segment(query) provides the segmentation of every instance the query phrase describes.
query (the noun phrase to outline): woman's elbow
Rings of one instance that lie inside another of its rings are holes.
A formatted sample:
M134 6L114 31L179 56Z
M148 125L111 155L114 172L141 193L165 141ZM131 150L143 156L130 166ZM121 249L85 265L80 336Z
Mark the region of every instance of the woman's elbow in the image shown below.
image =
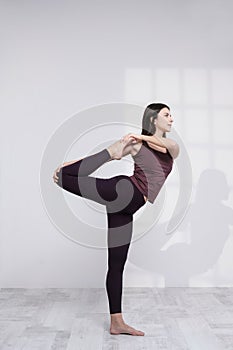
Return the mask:
M179 146L176 142L172 145L172 146L170 150L169 151L173 158L174 159L178 157L180 151Z

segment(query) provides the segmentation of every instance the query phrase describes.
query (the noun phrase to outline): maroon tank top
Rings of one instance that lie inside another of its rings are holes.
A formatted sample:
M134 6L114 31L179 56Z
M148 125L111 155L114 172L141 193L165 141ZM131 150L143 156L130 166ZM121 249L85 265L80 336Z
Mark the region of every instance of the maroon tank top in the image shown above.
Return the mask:
M134 172L132 176L129 176L131 180L141 192L141 193L147 197L149 202L153 204L157 196L167 177L171 171L173 166L173 159L169 152L165 153L158 151L153 149L148 146L147 142L143 141L141 147L138 153L134 156L132 156L134 160Z

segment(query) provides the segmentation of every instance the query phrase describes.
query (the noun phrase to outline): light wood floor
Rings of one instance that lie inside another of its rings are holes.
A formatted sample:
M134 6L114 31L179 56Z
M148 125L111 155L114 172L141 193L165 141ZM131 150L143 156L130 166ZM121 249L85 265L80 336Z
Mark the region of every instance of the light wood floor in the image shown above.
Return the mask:
M125 335L109 335L109 318L107 299L105 289L53 289L0 289L0 350L7 350L50 350L96 350L100 349L107 350L146 350L166 349L173 350L182 350L186 349L199 350L212 350L233 349L233 288L123 288L123 314L126 323L145 332L145 337Z

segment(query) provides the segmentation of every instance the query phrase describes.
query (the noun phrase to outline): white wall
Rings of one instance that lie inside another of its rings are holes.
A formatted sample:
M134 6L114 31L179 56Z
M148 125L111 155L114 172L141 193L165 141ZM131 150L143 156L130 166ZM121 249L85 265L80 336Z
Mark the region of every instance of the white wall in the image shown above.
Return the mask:
M186 217L172 234L166 235L166 225L171 215L179 193L183 190L179 172L185 167L182 154L166 184L166 200L159 220L131 245L129 256L124 275L126 286L233 286L232 232L233 218L233 195L226 186L232 186L233 68L232 32L233 28L231 17L233 6L231 1L107 1L28 1L1 1L1 97L1 229L0 252L0 287L104 287L108 252L92 242L91 223L84 220L93 219L92 230L101 231L101 243L106 235L106 216L100 205L96 207L89 201L66 194L66 200L84 222L85 230L77 219L77 240L72 240L68 232L62 232L46 209L42 199L40 177L42 164L49 142L59 135L59 131L75 114L80 122L80 129L76 131L76 138L80 137L80 130L85 130L85 111L92 108L95 127L70 151L67 159L78 159L87 154L97 146L105 145L140 124L143 110L148 103L161 101L170 105L174 118L174 130L182 140L184 146L181 153L187 152L192 170L192 195ZM105 177L133 170L129 159L117 165L106 164L97 174ZM142 232L147 224L146 218L153 210L148 203L137 217L135 232ZM55 213L61 192L48 177L48 191L54 198ZM47 165L48 174L63 161L60 150L54 149L54 160ZM114 112L109 117L110 126L100 128L104 113ZM130 107L125 118L117 114L122 104ZM80 232L90 240L89 245L78 241ZM70 148L74 140L70 128ZM135 105L135 121L130 112L134 110Z

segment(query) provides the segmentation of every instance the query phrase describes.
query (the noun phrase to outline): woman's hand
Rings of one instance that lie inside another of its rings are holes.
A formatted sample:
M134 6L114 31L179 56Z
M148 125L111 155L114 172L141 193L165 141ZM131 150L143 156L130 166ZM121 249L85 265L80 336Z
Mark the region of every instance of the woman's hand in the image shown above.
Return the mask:
M67 162L65 162L61 165L54 171L53 178L54 182L56 182L57 183L59 178L58 177L57 173L59 173L61 168L65 167L66 166L74 163L84 158L80 158L80 159Z
M54 171L53 178L54 182L57 183L59 178L58 175L59 171L60 173L61 168L65 167L65 166L73 163L77 161L75 160L76 161L66 162L61 165Z
M128 134L122 137L122 141L123 140L127 138L132 139L132 143L137 143L138 141L142 141L142 139L143 135L139 135L132 133L128 133Z
M58 183L58 181L59 177L58 177L57 173L59 173L61 168L62 168L62 165L61 165L54 171L53 178L54 182L57 183Z

